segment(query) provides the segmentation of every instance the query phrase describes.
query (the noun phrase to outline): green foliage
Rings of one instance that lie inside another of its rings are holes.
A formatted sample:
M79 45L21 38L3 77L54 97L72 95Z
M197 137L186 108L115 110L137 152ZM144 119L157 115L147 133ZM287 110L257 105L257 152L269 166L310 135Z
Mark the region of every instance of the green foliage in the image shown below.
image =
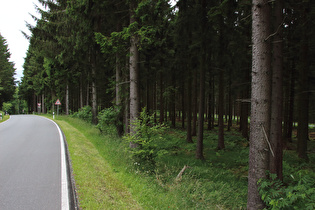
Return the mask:
M270 179L259 180L258 185L259 183L259 192L261 196L263 201L264 201L268 208L275 209L315 209L315 179L304 171L300 170L294 175L291 174L292 182L290 185L286 186L278 179L275 174L269 174Z
M116 126L120 123L121 123L118 119L120 111L119 108L115 107L112 107L104 109L98 114L98 124L97 126L102 132L109 133L108 131L112 132L112 127L115 126Z
M205 153L207 161L202 161L194 159L195 153L195 144L187 144L185 140L186 132L180 129L171 129L163 127L161 131L161 139L157 139L156 144L160 151L164 153L155 158L155 166L154 173L148 173L140 168L144 165L135 167L135 163L130 161L130 151L125 149L127 145L125 141L121 141L115 136L105 133L102 135L92 126L80 120L63 116L62 118L77 128L65 133L77 140L79 139L75 136L78 131L83 132L87 139L83 141L86 145L93 144L98 151L91 154L87 152L80 156L86 158L90 162L95 156L100 154L104 160L99 162L94 161L93 164L84 164L80 161L74 172L76 174L76 183L82 182L82 174L86 182L86 189L93 190L93 193L84 193L80 190L80 195L86 199L79 199L82 206L87 207L89 203L94 203L98 202L99 206L104 205L96 199L103 199L105 187L113 182L105 176L99 183L95 182L95 178L103 177L103 172L96 176L99 170L103 168L104 162L109 162L115 177L119 179L124 185L128 187L128 191L132 193L132 198L144 209L246 209L247 177L247 168L242 166L248 163L248 147L240 143L239 136L227 132L226 135L231 136L227 144L227 149L220 152L220 156L216 156L215 152L217 135L217 131L209 132L205 131ZM176 177L185 164L190 166L183 174L181 180L176 180ZM74 155L81 155L77 152L77 145L71 142L72 151ZM88 177L83 169L87 167L94 167L94 169L88 171ZM88 150L84 145L83 150ZM154 125L146 123L151 127ZM114 127L111 132L115 132ZM113 209L115 204L111 204ZM93 176L93 180L89 178Z
M82 108L77 112L73 113L73 115L72 116L77 118L82 119L88 122L92 122L92 110L91 106L85 106Z
M14 90L15 92L14 73L15 75L14 63L10 62L11 53L9 52L9 48L7 44L6 40L0 33L0 97L0 106L3 102L7 102L9 101L13 98Z
M151 171L151 172L155 169L157 157L164 155L167 151L161 148L159 144L164 141L162 136L163 130L164 132L166 126L154 123L154 115L148 115L145 107L140 114L140 118L135 121L133 125L136 133L130 133L124 137L125 141L130 142L138 146L135 148L130 148L131 156L133 161L136 168L142 171Z
M12 114L13 109L12 111L13 105L13 104L9 102L5 102L2 104L2 108L4 112L5 111L10 114L11 112Z

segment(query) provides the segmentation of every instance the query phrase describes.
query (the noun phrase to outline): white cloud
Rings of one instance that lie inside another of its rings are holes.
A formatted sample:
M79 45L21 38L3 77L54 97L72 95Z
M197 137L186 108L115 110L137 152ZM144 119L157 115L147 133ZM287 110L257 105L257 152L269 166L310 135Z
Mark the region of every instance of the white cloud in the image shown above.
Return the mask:
M8 46L10 50L11 56L10 61L15 63L16 73L15 79L19 80L23 75L23 65L26 54L28 48L29 42L23 35L21 31L23 31L30 34L26 26L26 21L34 26L35 23L30 14L34 15L39 16L35 8L34 4L40 4L35 0L5 0L1 2L0 13L0 33L7 41Z

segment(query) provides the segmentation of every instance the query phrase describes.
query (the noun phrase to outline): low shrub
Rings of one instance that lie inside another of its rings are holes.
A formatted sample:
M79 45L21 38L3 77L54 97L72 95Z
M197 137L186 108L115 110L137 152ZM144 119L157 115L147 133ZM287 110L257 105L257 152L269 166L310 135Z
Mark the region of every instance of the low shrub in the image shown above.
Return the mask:
M85 106L82 108L77 112L74 112L72 116L77 118L82 119L85 121L90 122L92 122L92 110L91 106Z
M7 102L3 102L2 107L3 110L5 114L12 114L13 112L13 108L14 108L12 104L13 103Z
M101 130L100 131L105 133L108 134L114 130L111 128L116 127L116 129L120 126L122 126L122 122L123 121L119 120L120 109L116 107L110 107L102 110L98 115L98 123L97 127Z
M292 182L287 186L280 181L275 174L269 174L270 179L259 180L258 184L259 186L259 192L268 209L315 209L315 182L314 178L307 174L306 171L301 170L296 173L296 175L291 174Z
M125 141L133 143L135 145L137 145L136 148L130 148L131 157L134 162L134 166L138 169L142 171L153 172L155 168L156 160L157 157L164 155L167 151L159 146L158 146L161 141L163 141L162 135L166 127L164 125L158 124L154 122L154 115L148 115L145 108L144 108L140 114L140 118L135 121L133 125L136 133L131 133L125 136L124 137Z

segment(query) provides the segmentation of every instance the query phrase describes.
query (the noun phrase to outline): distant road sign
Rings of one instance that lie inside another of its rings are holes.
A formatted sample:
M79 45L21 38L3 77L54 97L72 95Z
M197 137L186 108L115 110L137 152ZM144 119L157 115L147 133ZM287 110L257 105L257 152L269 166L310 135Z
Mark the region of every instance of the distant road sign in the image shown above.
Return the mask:
M41 103L36 104L39 106L37 107L41 107Z
M61 103L59 99L57 99L57 102L56 100L55 105L61 105Z

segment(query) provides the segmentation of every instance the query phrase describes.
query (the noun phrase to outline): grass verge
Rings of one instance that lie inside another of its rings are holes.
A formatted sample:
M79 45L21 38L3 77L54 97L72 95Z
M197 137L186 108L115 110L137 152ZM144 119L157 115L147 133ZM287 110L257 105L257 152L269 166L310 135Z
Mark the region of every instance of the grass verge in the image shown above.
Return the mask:
M2 113L2 119L0 117L0 123L5 121L9 119L11 117L9 115L5 115L3 114L5 113L1 112L0 113Z
M157 160L156 169L153 173L136 170L127 150L128 144L110 133L116 132L109 129L107 134L101 134L97 128L79 119L61 116L56 121L65 133L69 147L81 209L246 209L247 195L248 147L248 143L237 131L225 132L225 149L221 151L216 151L217 139L217 130L206 131L204 137L204 151L206 162L194 159L196 144L187 144L185 140L186 132L179 129L170 129L165 132L159 146L168 152ZM285 180L287 183L296 170L308 169L314 173L314 164L315 157L312 149L309 154L310 158L310 163L300 162L294 151L284 151L284 168ZM184 173L180 180L176 180L177 175L184 165L190 166ZM315 148L313 140L309 147Z
M113 135L100 133L95 127L81 120L69 117L60 116L56 121L65 133L67 140L79 197L80 207L84 209L154 209L214 209L245 208L246 204L247 179L245 174L247 162L245 157L249 154L246 150L235 152L226 149L236 155L241 157L231 163L224 151L216 152L208 145L215 143L216 134L208 134L206 143L209 150L205 152L212 155L206 157L209 161L201 161L194 158L195 144L185 144L184 133L180 130L168 132L164 137L166 143L164 147L170 152L158 160L156 170L153 174L148 172L135 170L126 149L128 145ZM184 165L191 166L185 172L181 180L176 180L177 175ZM225 169L233 164L229 171Z
M58 117L57 122L65 134L67 141L71 159L73 170L73 174L75 179L79 202L82 209L142 209L133 198L127 188L117 179L111 166L99 153L91 141L91 138L95 139L99 139L103 138L97 129L79 120L70 118Z

